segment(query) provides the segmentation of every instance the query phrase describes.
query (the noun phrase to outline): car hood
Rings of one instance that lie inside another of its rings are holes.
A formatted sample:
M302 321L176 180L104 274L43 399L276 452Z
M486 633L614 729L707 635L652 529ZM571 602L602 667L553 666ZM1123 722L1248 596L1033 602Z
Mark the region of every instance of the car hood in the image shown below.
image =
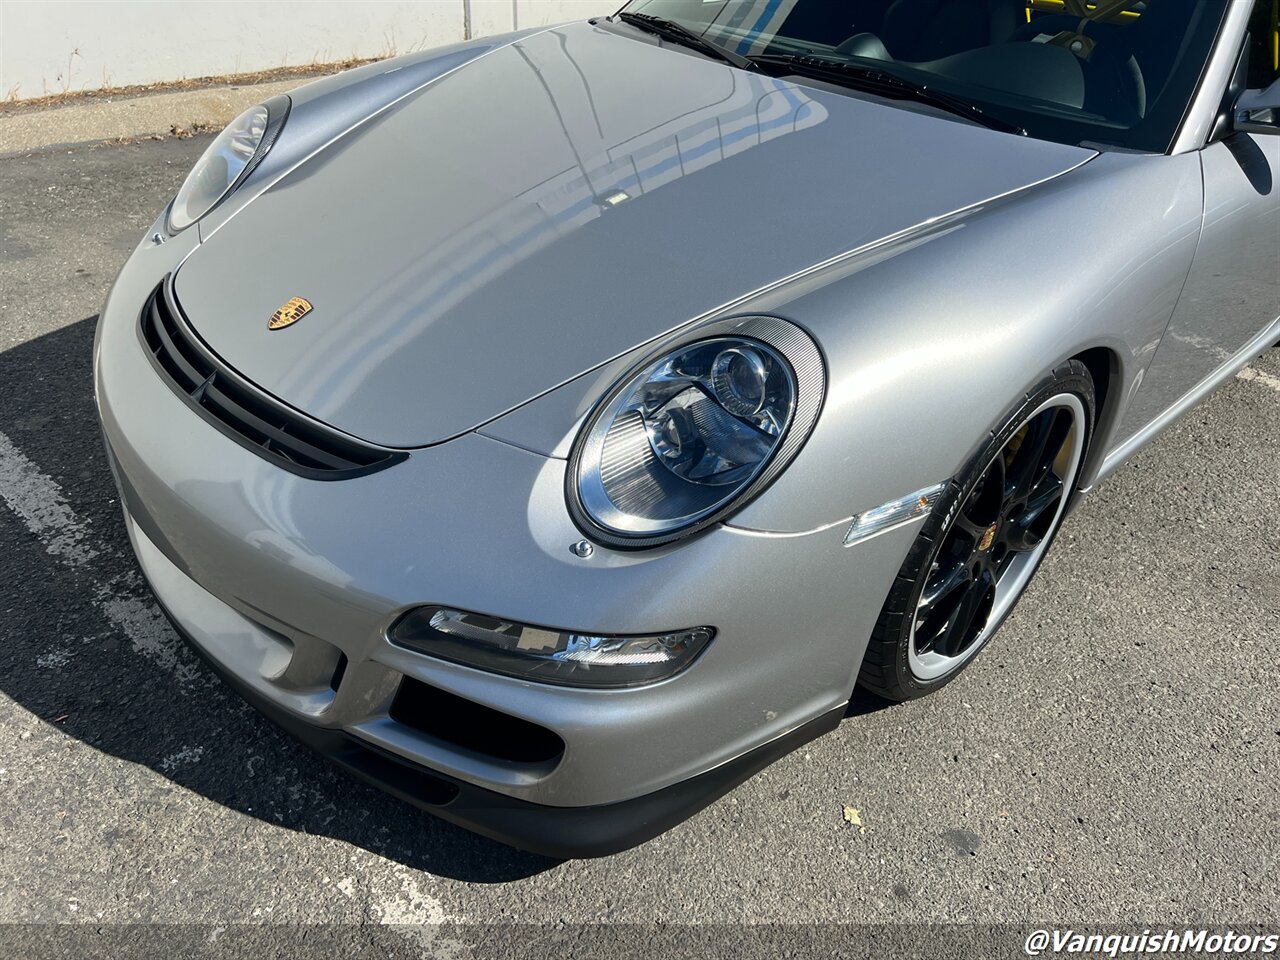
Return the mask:
M177 296L199 334L225 362L284 402L357 437L392 446L424 446L461 434L576 376L762 287L858 247L1067 171L1092 156L1091 151L1019 137L798 82L771 79L583 22L527 37L476 59L358 125L294 168L205 239L175 276ZM294 296L309 300L314 310L291 327L268 329L273 313Z

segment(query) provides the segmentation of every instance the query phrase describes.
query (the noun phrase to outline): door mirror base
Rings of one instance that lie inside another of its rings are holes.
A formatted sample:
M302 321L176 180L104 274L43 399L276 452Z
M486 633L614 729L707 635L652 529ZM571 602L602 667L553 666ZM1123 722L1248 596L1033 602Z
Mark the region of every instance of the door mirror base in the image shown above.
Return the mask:
M1280 135L1280 80L1276 80L1268 87L1261 90L1247 90L1238 97L1232 113L1232 127L1234 131L1250 133L1258 135Z

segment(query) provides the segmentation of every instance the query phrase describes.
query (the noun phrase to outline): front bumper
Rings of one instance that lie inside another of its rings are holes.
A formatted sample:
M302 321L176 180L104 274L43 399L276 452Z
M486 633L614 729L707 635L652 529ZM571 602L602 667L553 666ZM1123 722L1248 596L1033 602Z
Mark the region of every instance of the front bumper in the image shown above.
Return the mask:
M328 483L288 474L214 430L161 381L142 352L136 330L140 309L161 275L174 268L173 251L142 247L130 260L102 312L95 369L99 410L139 559L162 604L197 648L255 705L307 742L399 795L505 842L558 855L610 852L660 832L797 744L834 725L852 689L870 630L915 532L909 527L845 549L840 527L804 536L761 536L721 527L676 547L631 554L599 549L586 561L568 549L579 537L562 498L565 463L474 434L413 452L404 463L370 476ZM385 629L405 610L428 602L588 632L642 635L710 623L718 637L691 668L671 680L636 689L592 690L547 686L436 660L390 644ZM552 732L564 742L562 755L534 763L509 762L406 725L392 716L392 704L407 678ZM440 805L429 783L446 784L457 796Z
M236 623L236 615L184 575L163 556L130 519L126 518L140 565L159 602L175 629L225 682L274 723L345 770L407 802L489 838L545 856L561 859L607 856L647 841L681 822L779 758L838 725L844 708L836 707L788 733L710 771L647 795L619 802L585 807L557 807L520 800L428 769L343 730L311 723L280 707L231 666L235 654L219 645L220 639L252 635L248 623Z

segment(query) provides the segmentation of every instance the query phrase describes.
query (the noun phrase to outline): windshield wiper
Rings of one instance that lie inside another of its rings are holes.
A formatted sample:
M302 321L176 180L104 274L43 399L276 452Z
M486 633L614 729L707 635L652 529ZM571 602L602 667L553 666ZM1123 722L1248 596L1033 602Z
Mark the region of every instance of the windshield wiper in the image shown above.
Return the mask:
M750 58L756 65L784 68L798 75L821 79L890 97L897 97L937 107L991 129L1026 136L1028 131L1017 124L991 116L975 105L963 99L884 70L845 61L808 54L762 54Z
M709 40L687 27L673 20L649 14L621 11L615 18L664 39L683 45L738 68L746 70L757 69L752 60Z

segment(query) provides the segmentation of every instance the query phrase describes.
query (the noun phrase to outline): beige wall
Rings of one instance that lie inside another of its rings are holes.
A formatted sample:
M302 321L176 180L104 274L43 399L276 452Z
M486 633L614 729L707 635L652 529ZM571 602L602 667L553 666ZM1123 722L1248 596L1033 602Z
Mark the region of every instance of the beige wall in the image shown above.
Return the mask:
M623 0L373 0L341 2L334 0L120 0L0 0L0 97L22 99L56 93L219 75L409 52L465 39L614 12Z

